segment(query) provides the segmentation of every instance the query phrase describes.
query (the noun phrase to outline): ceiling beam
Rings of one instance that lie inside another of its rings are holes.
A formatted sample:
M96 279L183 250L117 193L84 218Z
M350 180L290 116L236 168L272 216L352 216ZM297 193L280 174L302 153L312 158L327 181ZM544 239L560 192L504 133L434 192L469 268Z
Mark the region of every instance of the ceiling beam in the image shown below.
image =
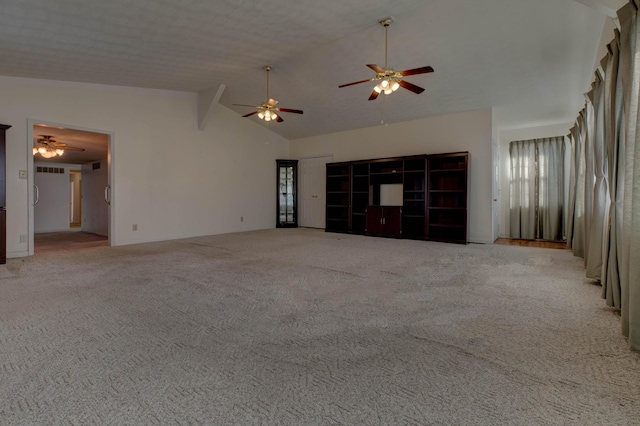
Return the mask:
M575 1L589 7L595 9L608 16L615 18L617 10L624 6L628 1L626 0L573 0Z
M208 89L198 92L198 130L203 131L206 125L206 123L211 117L215 108L214 105L218 103L220 98L226 87L224 84L220 84L218 88L212 87Z

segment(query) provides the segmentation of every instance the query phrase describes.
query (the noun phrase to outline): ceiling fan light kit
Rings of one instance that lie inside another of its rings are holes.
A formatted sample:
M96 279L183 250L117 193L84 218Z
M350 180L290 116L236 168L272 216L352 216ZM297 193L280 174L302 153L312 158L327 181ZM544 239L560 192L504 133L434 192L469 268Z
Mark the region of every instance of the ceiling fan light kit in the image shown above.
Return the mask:
M394 22L393 18L387 17L377 22L385 28L385 66L383 68L375 64L367 64L366 66L376 72L376 76L372 78L341 85L338 87L341 88L372 81L377 81L369 98L369 100L374 100L382 93L389 95L402 87L414 93L419 94L424 92L424 88L417 86L402 79L404 77L412 75L430 73L434 71L432 67L428 66L401 71L397 71L393 68L388 66L388 28L392 22Z
M48 135L41 135L41 138L37 140L37 145L33 148L32 152L34 156L40 154L44 158L52 158L57 156L61 156L64 154L64 150L67 149L77 151L85 151L84 148L71 147L66 145L66 144L55 141L52 136Z
M284 121L278 113L285 112L290 113L303 114L302 110L275 107L278 101L269 97L269 73L273 67L267 65L262 68L266 71L266 92L268 100L257 106L241 104L232 104L238 106L251 107L257 110L253 112L242 116L245 117L249 117L257 114L258 118L267 122L273 121L280 122Z
M33 155L35 155L39 153L43 158L52 158L56 156L62 156L65 150L61 149L54 149L50 147L46 147L42 146L37 148L33 147Z

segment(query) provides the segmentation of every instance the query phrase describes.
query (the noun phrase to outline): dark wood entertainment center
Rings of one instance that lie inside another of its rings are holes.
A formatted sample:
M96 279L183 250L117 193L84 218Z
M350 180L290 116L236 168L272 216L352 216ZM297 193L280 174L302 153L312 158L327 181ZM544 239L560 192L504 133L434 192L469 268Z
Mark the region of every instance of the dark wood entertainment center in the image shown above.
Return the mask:
M468 177L469 155L467 151L443 154L410 156L332 163L326 164L326 231L401 238L423 239L468 244Z

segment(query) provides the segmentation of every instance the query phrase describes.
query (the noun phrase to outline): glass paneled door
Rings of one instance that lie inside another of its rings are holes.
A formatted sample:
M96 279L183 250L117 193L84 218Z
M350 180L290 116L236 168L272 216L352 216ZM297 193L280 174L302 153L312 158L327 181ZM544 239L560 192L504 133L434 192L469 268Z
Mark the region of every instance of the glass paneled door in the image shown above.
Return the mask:
M277 222L276 227L297 227L297 168L298 160L276 160L277 164Z

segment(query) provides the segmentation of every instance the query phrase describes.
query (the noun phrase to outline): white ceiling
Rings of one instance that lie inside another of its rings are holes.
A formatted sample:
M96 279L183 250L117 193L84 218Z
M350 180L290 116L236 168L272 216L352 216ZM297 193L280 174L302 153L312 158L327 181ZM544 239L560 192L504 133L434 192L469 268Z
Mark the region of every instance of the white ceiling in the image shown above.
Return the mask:
M275 131L290 139L378 125L383 115L387 123L494 106L499 126L506 128L536 124L573 121L583 103L582 95L589 87L606 12L611 15L626 0L312 0L108 0L4 0L0 17L0 75L110 84L197 92L223 83L226 88L219 102L244 115L252 109L230 106L234 103L257 104L266 100L264 65L272 65L270 94L284 108L304 109L305 115L283 114L284 122L267 124ZM431 65L436 73L407 77L408 81L427 89L421 96L402 89L390 96L367 102L373 83L339 89L337 85L371 77L375 74L364 65L370 63L384 64L384 30L376 21L391 15L396 20L389 30L389 64L399 70Z

